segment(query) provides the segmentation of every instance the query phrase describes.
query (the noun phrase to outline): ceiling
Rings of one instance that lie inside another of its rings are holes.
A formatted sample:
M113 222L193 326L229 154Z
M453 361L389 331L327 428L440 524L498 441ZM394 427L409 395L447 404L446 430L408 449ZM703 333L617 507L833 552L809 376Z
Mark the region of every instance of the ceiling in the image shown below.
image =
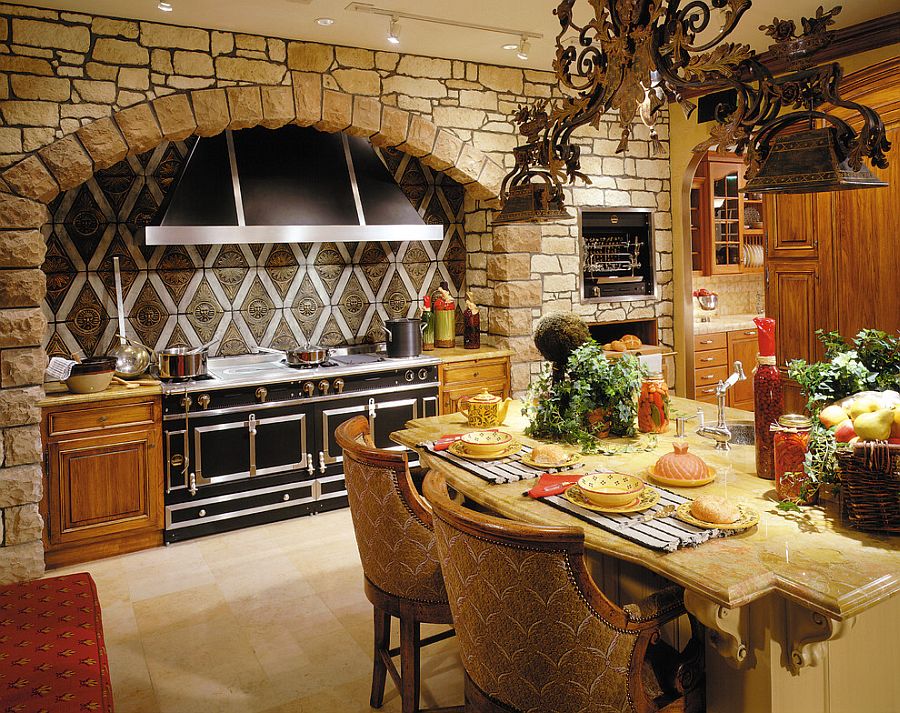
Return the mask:
M352 0L171 0L173 12L162 12L157 9L157 0L34 0L16 3L101 15L149 20L180 25L237 31L254 34L394 51L412 54L470 60L494 64L549 69L554 50L554 39L559 26L552 12L558 3L554 0L422 0L365 0L376 7L421 15L542 34L542 39L532 40L528 61L518 59L515 52L501 49L502 44L517 41L517 36L459 27L450 27L406 19L401 20L400 44L396 46L386 42L389 18L346 10ZM770 41L757 28L783 13L799 23L799 17L813 15L820 4L833 5L823 0L753 0L753 4L732 36L735 41L748 42L759 51L765 50ZM844 27L900 10L900 0L850 0L845 2L836 27ZM314 21L322 16L336 20L331 27L322 27ZM583 18L589 7L587 0L579 0L575 6Z

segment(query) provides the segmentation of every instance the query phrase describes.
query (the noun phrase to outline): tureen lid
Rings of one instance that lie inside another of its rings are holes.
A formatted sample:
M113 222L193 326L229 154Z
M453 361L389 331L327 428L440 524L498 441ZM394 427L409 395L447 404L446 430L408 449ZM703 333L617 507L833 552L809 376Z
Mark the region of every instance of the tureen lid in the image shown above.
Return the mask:
M494 395L490 393L485 389L482 393L469 399L469 403L475 402L478 403L499 403L502 399L498 396Z

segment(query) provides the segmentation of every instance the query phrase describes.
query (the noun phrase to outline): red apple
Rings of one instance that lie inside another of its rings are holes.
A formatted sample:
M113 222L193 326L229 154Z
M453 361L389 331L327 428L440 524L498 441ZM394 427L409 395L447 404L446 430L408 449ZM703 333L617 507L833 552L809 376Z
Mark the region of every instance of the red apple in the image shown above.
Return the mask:
M856 435L852 420L848 418L840 423L835 429L834 434L836 441L842 443L849 443Z

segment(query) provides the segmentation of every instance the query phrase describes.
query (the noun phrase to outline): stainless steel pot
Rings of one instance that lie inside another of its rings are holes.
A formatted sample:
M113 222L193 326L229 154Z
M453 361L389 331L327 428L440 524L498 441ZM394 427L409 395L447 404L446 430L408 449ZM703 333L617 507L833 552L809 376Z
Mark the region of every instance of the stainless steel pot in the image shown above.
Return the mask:
M300 349L300 347L288 350L286 354L287 363L291 366L319 366L328 360L334 353L334 349L323 347L316 345L309 345Z
M173 347L157 351L157 365L160 379L189 379L207 376L208 351L206 348L197 351L187 347Z
M385 321L385 330L387 337L387 356L391 358L407 358L420 356L422 349L422 333L425 326L420 318L399 318Z

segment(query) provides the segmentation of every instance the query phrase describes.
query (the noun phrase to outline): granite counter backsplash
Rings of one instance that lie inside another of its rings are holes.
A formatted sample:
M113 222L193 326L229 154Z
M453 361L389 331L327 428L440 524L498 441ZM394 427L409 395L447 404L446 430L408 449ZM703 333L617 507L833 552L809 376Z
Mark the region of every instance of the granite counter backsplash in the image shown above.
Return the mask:
M43 308L50 324L44 343L49 355L104 354L115 340L117 318L112 257L119 256L129 334L155 349L179 345L196 346L216 339L212 354L231 355L251 352L255 346L288 348L307 341L325 344L383 340L382 324L386 319L415 315L420 297L446 279L455 295L463 292L465 281L466 247L463 220L464 189L449 177L420 164L418 160L396 150L381 150L382 158L426 223L444 225L442 242L385 242L144 247L139 230L154 217L189 150L189 144L173 141L99 172L86 184L60 195L51 205L52 221L45 227L47 294Z

